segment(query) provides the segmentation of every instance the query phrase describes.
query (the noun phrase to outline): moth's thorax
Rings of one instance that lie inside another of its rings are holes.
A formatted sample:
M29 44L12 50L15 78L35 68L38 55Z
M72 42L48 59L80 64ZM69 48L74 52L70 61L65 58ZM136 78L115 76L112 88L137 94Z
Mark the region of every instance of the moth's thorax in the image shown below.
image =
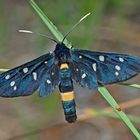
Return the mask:
M65 44L61 43L58 43L56 46L55 50L54 51L56 60L60 63L58 64L67 63L68 63L70 58L70 52L69 48L66 47Z

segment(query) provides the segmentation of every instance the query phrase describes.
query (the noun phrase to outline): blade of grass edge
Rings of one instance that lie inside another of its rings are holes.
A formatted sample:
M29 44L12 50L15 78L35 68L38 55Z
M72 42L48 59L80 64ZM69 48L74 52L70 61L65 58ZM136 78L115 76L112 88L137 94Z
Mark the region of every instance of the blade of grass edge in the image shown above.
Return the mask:
M123 82L124 83L118 83L119 85L123 85L124 86L136 88L140 89L140 85L139 84L135 84Z
M120 118L117 114L113 112L111 113L103 112L99 112L99 114L102 114L100 115L110 117L116 119L120 119ZM133 122L138 123L140 123L140 117L138 116L131 115L127 115L129 119Z
M107 101L114 109L115 111L120 117L126 125L131 131L138 140L140 140L140 135L136 128L134 126L129 119L125 113L121 110L120 111L120 107L114 99L110 94L106 88L102 86L103 87L99 87L98 90L101 94Z
M83 111L84 113L80 115L79 114L79 119L77 120L84 120L99 116L102 116L100 117L104 116L116 119L120 119L118 120L122 119L114 112L114 110L111 111L106 109L101 110L99 109L91 108L89 109L90 108L86 109ZM131 121L136 123L140 123L140 117L135 115L127 114L127 115Z

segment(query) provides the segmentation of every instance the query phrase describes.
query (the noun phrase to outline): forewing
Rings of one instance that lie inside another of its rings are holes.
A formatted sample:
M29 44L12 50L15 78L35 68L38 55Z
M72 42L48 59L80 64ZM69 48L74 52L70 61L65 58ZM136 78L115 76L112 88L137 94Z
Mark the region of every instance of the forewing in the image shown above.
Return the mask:
M78 59L76 61L76 59L72 61L69 66L71 71L72 79L76 81L78 83L83 87L87 87L91 89L93 89L97 87L98 85L96 74L92 72L90 68L89 68L87 64L85 64L81 63Z
M45 77L47 77L50 73L50 68L53 68L55 62L53 53L48 53L32 61L15 68L4 73L0 74L0 96L7 97L24 96L30 95L34 93L45 80L44 76ZM45 93L48 94L49 91Z
M41 84L39 88L39 94L42 98L43 97L50 95L50 93L52 93L56 87L57 86L59 85L60 81L59 69L58 65L52 65L48 70L46 74L45 73L45 77L44 75L41 83Z
M92 81L95 86L91 84L93 86L90 86L88 85L89 88L96 87L97 87L98 84L108 84L115 83L127 80L136 75L140 72L140 58L134 56L123 54L110 53L98 52L93 52L85 50L78 50L75 49L71 50L71 57L72 61L70 65L71 65L72 72L72 76L74 80L75 80L83 86L83 82L87 84L88 84L88 80ZM84 79L86 78L81 78L82 76L82 70L87 76L87 80ZM75 68L79 69L79 72L75 70L77 69Z

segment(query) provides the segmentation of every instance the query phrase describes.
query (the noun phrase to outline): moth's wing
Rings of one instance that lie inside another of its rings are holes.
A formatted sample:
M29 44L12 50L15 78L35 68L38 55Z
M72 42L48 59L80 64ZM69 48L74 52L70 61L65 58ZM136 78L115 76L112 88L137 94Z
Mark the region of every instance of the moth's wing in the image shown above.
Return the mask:
M83 87L87 87L91 89L93 89L97 87L98 87L98 85L97 76L95 72L94 73L92 67L90 67L90 64L91 62L87 60L85 58L84 61L81 57L83 56L79 56L78 52L77 51L79 50L71 50L71 59L72 59L69 65L71 71L72 77L73 81L74 80L78 83ZM88 63L86 62L88 61Z
M56 63L56 66L55 64L53 65L49 68L47 72L43 77L41 84L39 88L39 94L42 98L43 97L50 95L50 93L52 93L56 87L57 86L58 86L60 82L60 78L59 67Z
M50 73L50 71L54 68L55 64L54 55L53 53L48 53L32 61L15 68L4 73L0 74L0 96L4 97L8 97L25 96L30 95L34 93L45 80L44 77L49 77ZM45 94L49 94L50 91L52 91L52 87L49 87L49 91L47 90ZM51 83L54 84L54 82Z
M73 79L79 83L80 83L81 86L84 86L84 83L88 85L89 88L93 88L98 86L98 83L103 84L108 84L115 83L127 80L136 75L140 72L140 58L134 56L123 54L110 53L98 52L94 52L86 50L82 50L72 49L71 52L71 57L72 61L70 65L71 65L72 75ZM87 74L85 78L81 78L83 73ZM79 71L76 71L76 69L79 69Z

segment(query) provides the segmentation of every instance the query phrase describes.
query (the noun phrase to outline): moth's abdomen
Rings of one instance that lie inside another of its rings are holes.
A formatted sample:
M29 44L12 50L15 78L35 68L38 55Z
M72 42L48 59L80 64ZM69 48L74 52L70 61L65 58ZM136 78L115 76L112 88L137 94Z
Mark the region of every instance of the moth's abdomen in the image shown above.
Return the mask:
M74 98L73 85L73 83L71 77L70 71L68 66L65 62L65 64L61 64L60 69L60 73L61 81L59 87L59 89L61 93L60 95L61 95L62 104L64 111L66 122L67 120L70 124L71 123L75 122L77 118L76 113L76 106Z
M74 93L72 92L64 92L66 93L61 93L61 98L64 111L66 122L67 120L70 124L71 123L75 122L77 118L76 113L76 106L74 98Z

